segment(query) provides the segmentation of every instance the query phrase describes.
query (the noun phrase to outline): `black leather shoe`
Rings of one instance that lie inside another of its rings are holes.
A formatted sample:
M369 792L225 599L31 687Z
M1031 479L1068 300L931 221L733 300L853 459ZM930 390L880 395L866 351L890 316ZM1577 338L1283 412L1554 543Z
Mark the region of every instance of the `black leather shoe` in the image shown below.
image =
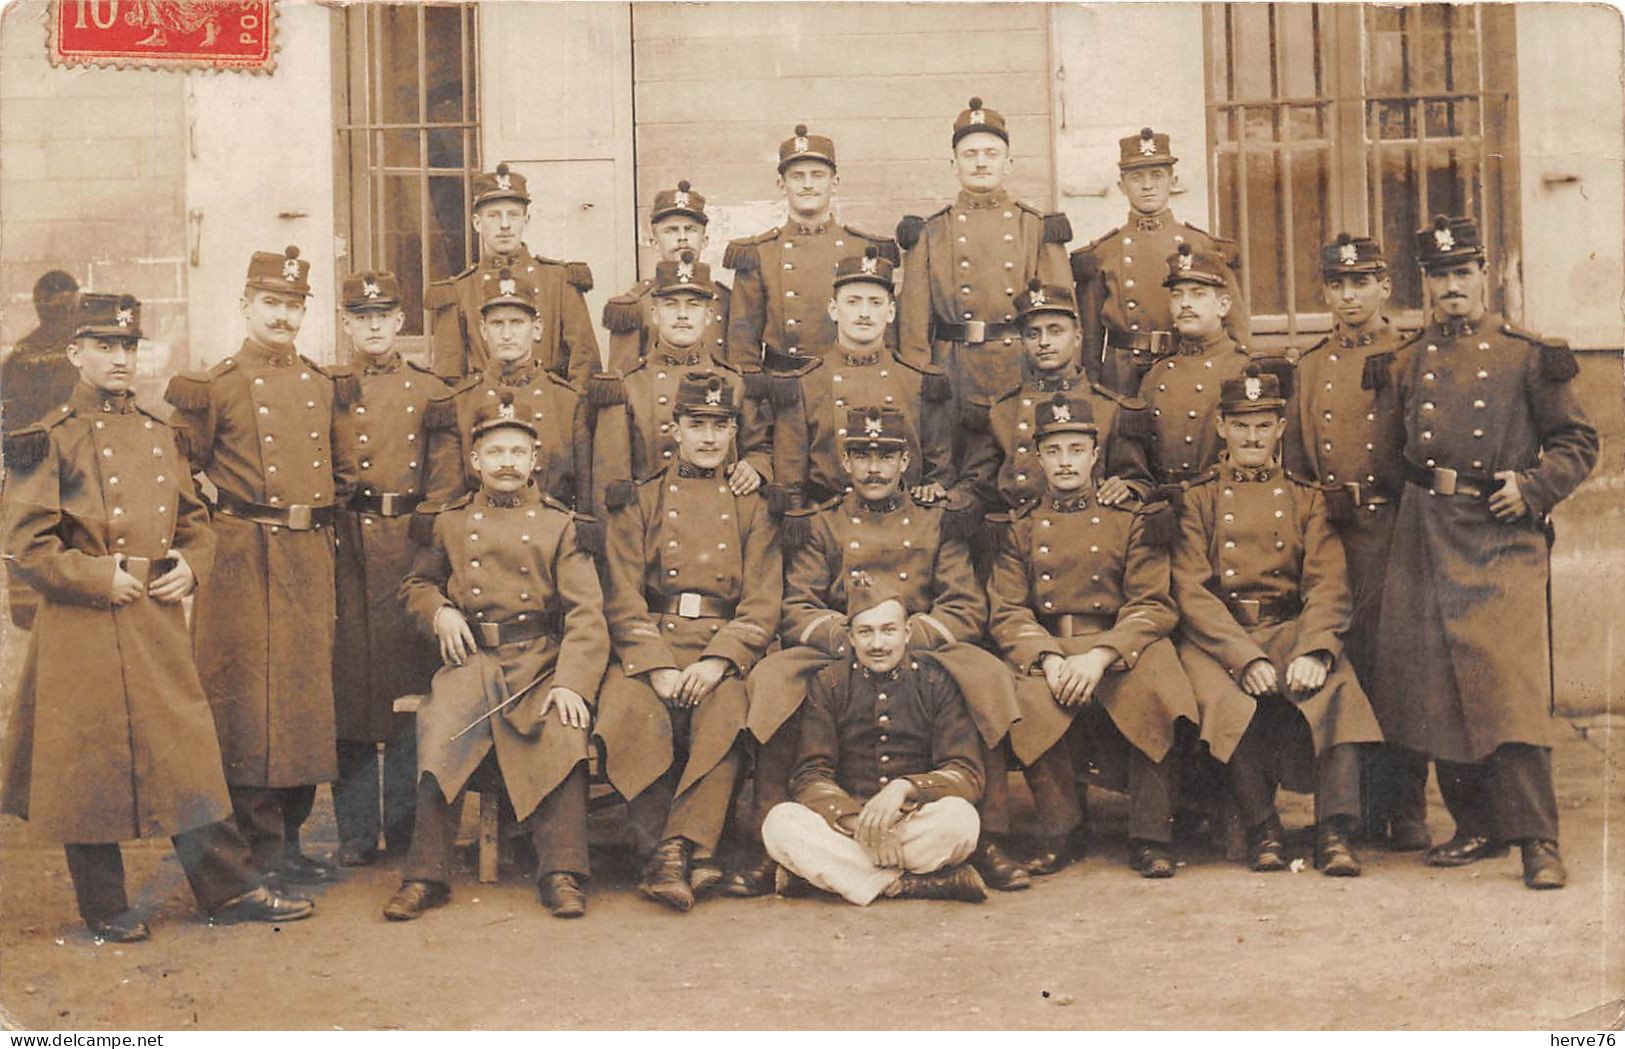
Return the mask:
M1177 869L1174 859L1167 846L1161 843L1142 840L1131 840L1131 866L1145 879L1164 879L1174 877Z
M147 940L150 936L150 931L147 925L129 909L108 919L86 922L87 928L96 939L107 942L120 943L131 943Z
M441 906L449 902L451 895L450 888L442 883L418 880L406 880L387 903L383 911L384 917L391 921L408 921L418 918L428 909Z
M1039 838L1035 841L1033 850L1028 853L1022 864L1028 873L1033 876L1047 876L1052 875L1072 864L1078 857L1068 836Z
M1474 835L1464 835L1459 832L1449 840L1426 851L1425 861L1427 865L1438 867L1458 867L1482 860L1506 856L1510 850L1507 845L1484 836Z
M1566 885L1567 873L1555 841L1532 839L1521 844L1524 883L1528 888L1540 890L1562 888Z
M725 874L720 891L727 895L739 897L753 897L771 894L775 891L775 877L779 866L758 845L746 866L737 868Z
M1279 871L1288 868L1283 841L1283 833L1279 820L1273 817L1261 823L1248 832L1248 865L1251 870L1259 872Z
M1387 850L1394 852L1413 852L1428 849L1431 845L1431 835L1424 821L1417 819L1396 819L1391 823L1386 842Z
M1349 842L1339 828L1328 822L1317 826L1315 866L1328 876L1339 877L1353 877L1361 874L1361 866L1358 858Z
M539 880L538 893L542 904L553 917L564 919L580 918L586 914L587 900L578 875L570 872L555 871L545 875Z
M897 883L893 898L944 900L978 903L986 901L987 887L978 871L969 864L959 864L930 874L903 873Z
M688 912L695 905L695 897L689 881L689 842L682 837L664 839L656 849L645 866L639 888L644 894L681 912Z
M777 895L792 899L812 897L818 889L809 881L783 866L775 865L774 891Z
M689 885L696 898L717 887L723 879L725 873L713 858L700 861L694 861L689 872Z
M344 868L356 868L370 866L378 860L380 854L376 846L370 846L354 844L340 845L334 856L335 867Z
M1032 883L1028 871L1013 859L996 840L986 839L971 858L970 863L988 887L1001 891L1018 891L1028 889Z
M305 897L285 895L263 885L225 902L210 915L210 920L217 924L231 924L243 922L267 922L274 923L295 921L310 917L316 905Z
M319 861L300 852L294 851L285 854L272 865L271 872L280 882L296 884L317 884L329 882L337 877L337 868L330 864Z

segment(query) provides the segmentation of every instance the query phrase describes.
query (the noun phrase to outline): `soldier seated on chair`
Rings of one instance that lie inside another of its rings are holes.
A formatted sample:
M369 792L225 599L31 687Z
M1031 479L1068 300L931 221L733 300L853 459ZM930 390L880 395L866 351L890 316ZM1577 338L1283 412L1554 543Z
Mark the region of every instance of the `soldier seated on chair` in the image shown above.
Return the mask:
M607 664L609 640L593 558L577 544L574 517L563 505L540 493L532 478L537 430L509 390L477 411L471 429L471 461L482 486L436 516L431 544L420 550L399 594L419 628L436 639L443 662L417 719L419 778L414 832L400 887L383 911L389 920L406 921L450 900L449 871L465 791L472 781L499 782L520 821L527 821L537 857L541 903L558 918L580 917L586 909L583 881L589 872L586 828L590 707Z
M761 831L767 851L790 874L862 907L880 896L982 902L987 888L968 860L978 842L979 819L974 805L982 787L981 741L954 680L929 656L908 654L908 616L901 597L890 585L860 573L851 583L847 627L851 657L837 660L814 675L805 708L790 800L771 809Z

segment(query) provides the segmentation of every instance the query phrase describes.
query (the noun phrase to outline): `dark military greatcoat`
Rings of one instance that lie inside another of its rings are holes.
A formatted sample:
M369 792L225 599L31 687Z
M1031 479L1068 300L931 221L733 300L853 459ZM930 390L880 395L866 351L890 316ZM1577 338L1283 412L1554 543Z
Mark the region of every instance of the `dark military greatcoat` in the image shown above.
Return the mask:
M1150 407L1154 432L1149 459L1154 482L1165 486L1189 481L1216 463L1224 444L1217 429L1220 382L1240 377L1251 359L1247 350L1222 332L1204 341L1182 340L1176 353L1158 362L1144 377L1138 396Z
M592 276L586 262L563 262L533 255L523 246L515 255L487 257L453 277L431 283L425 293L425 303L432 314L432 371L454 384L469 375L476 375L497 363L490 358L480 330L481 307L491 298L489 287L504 268L524 278L535 291L535 301L542 332L534 347L534 357L547 370L581 386L601 365L597 337L583 295L592 289Z
M178 554L201 582L210 576L216 542L173 430L127 396L108 395L81 383L48 419L6 439L5 543L16 570L41 598L0 763L3 812L23 816L42 834L62 842L92 844L175 834L219 821L231 812L213 718L194 661L182 603L162 604L145 595L114 609L109 600L116 558L146 559L153 580L168 570L161 560Z
M644 279L622 294L611 298L605 305L602 321L609 334L608 358L605 371L626 374L645 358L658 336L654 318L655 297L651 294L655 286L654 279ZM707 322L699 346L712 360L725 363L727 359L726 344L731 295L729 286L713 282L714 298L708 303Z

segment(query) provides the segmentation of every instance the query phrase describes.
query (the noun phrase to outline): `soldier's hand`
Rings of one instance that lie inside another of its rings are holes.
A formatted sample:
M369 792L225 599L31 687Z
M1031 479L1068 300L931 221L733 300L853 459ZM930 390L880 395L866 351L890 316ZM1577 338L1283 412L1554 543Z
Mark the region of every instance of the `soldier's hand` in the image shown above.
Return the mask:
M648 682L658 698L669 705L676 703L678 698L678 688L681 677L680 672L673 668L659 668L648 673Z
M1243 670L1240 681L1243 691L1252 696L1259 697L1278 691L1278 677L1273 665L1267 658L1259 658L1248 664Z
M465 616L458 610L450 606L444 606L436 612L433 623L443 662L449 665L462 666L477 648L476 642Z
M549 690L540 713L540 718L544 718L549 711L556 708L559 714L560 723L566 726L585 729L590 726L591 712L584 698L572 690L562 687L554 687Z
M682 671L677 688L678 704L684 707L696 706L711 693L727 671L731 664L726 660L719 657L707 657L696 661Z
M912 783L905 779L897 779L889 783L866 802L859 814L855 831L855 838L871 856L877 858L882 837L889 832L901 816L903 805L912 797L914 790Z
M901 842L895 833L888 831L881 835L872 858L878 867L893 869L901 869L903 865L903 851Z
M1097 499L1102 505L1115 506L1129 498L1134 494L1132 489L1119 477L1114 476L1106 479L1099 487L1097 494Z
M1324 685L1328 675L1329 666L1327 657L1320 653L1312 653L1296 657L1288 666L1286 672L1286 687L1288 691L1303 694L1310 694L1318 690Z
M1060 701L1063 706L1070 707L1085 704L1090 700L1108 668L1117 656L1114 650L1096 647L1085 653L1069 656L1063 661L1059 674L1061 686Z
M136 600L145 593L145 589L139 581L120 566L116 565L110 589L109 600L112 607L120 607Z
M760 473L748 462L741 460L734 464L729 474L729 488L734 495L741 496L752 494L760 488L762 481Z
M932 482L927 484L916 485L911 489L910 494L916 502L923 504L931 504L946 498L947 492L939 482Z
M172 552L170 556L176 561L175 566L149 584L147 591L152 598L162 603L174 603L180 601L196 587L196 577L184 558L178 553Z
M1508 470L1496 473L1494 477L1504 482L1503 486L1489 497L1488 502L1489 509L1499 520L1511 522L1519 520L1528 514L1529 508L1523 497L1514 471Z
M1062 694L1062 689L1060 673L1065 661L1065 657L1058 653L1048 653L1043 658L1041 666L1046 683L1053 697L1059 702Z

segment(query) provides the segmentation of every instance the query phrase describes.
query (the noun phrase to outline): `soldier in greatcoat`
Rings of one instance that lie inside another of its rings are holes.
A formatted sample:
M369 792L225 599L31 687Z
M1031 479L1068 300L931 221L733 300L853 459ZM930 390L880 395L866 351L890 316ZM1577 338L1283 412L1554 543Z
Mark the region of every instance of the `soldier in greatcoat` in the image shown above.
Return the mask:
M1182 617L1176 647L1201 709L1201 738L1212 757L1225 764L1246 837L1249 867L1257 872L1287 869L1288 860L1274 798L1278 787L1315 794L1315 865L1330 876L1357 876L1362 868L1349 840L1360 810L1358 744L1382 741L1381 731L1342 647L1352 608L1342 544L1328 522L1320 489L1285 474L1279 462L1285 403L1277 376L1253 366L1242 376L1222 381L1219 406L1224 455L1187 491L1172 566L1173 595Z
M452 277L432 282L425 291L425 304L431 312L431 369L451 384L484 371L494 362L481 325L484 308L504 270L528 284L539 324L533 331L533 356L542 369L581 385L602 366L596 333L583 296L594 286L591 271L586 262L565 262L533 254L523 240L530 219L528 186L525 176L501 162L493 172L476 174L472 181L472 223L479 242L479 262Z
M927 651L958 684L985 745L982 762L989 770L981 821L982 842L973 859L990 887L1016 890L1029 884L1025 871L1003 849L1009 814L1001 746L1017 713L1012 679L999 659L978 645L986 625L987 597L975 574L968 545L960 533L965 517L915 500L902 486L909 467L905 418L896 408L856 405L849 410L842 461L853 488L836 500L786 513L786 581L779 635L784 648L762 660L748 680L751 731L758 744L754 788L754 812L745 822L754 831L772 806L785 799L796 751L796 714L807 694L809 679L827 663L848 658L844 620L853 573L865 572L897 589L907 610L908 644L912 650ZM770 891L773 868L758 851L730 876L724 890L740 896Z
M403 852L410 839L416 772L412 719L393 713L396 698L424 693L438 664L398 602L398 586L411 567L415 546L409 535L412 513L423 500L427 481L426 405L447 387L431 370L403 358L394 345L405 320L397 278L391 273L370 271L347 276L343 282L341 323L353 346L351 363L332 369L335 385L334 460L339 508L336 520L336 624L334 676L339 777L333 788L340 843L335 859L340 866L363 866L375 860L380 829L391 852ZM384 748L382 798L379 783L380 745Z
M1299 356L1295 388L1289 399L1284 465L1298 476L1322 485L1329 519L1341 537L1349 569L1353 606L1351 627L1345 641L1347 654L1388 736L1395 711L1375 692L1376 634L1402 475L1403 426L1389 369L1394 352L1406 340L1383 312L1392 288L1382 247L1376 240L1343 233L1319 252L1324 296L1334 318L1334 331ZM1415 752L1384 743L1366 749L1362 777L1361 839L1399 852L1426 849L1430 843L1426 820L1427 760Z
M609 641L599 581L593 558L576 543L574 518L566 506L543 493L532 477L538 433L513 391L505 391L475 413L470 456L482 486L435 517L431 542L421 549L400 590L401 601L422 633L434 639L444 665L433 678L431 694L417 714L419 773L415 827L401 885L384 909L386 919L406 921L450 900L450 866L466 789L497 790L531 833L540 901L556 918L579 918L586 910L588 750L593 703L608 660Z
M651 277L638 282L625 292L608 300L602 314L602 323L610 334L606 370L611 373L627 373L647 356L650 345L657 336L654 293L658 279ZM708 242L705 197L693 189L689 180L679 180L675 189L660 190L655 196L649 219L652 242L658 254L657 263L677 263L686 251L700 256ZM712 282L712 297L707 303L695 345L716 362L727 362L726 342L731 295L729 285Z
M1426 328L1397 353L1392 369L1405 431L1403 487L1387 569L1378 639L1374 696L1391 709L1391 742L1433 757L1443 800L1457 823L1454 836L1426 854L1435 866L1458 866L1501 854L1512 841L1521 845L1524 882L1533 889L1560 888L1567 878L1558 848L1558 814L1551 774L1553 680L1550 635L1550 513L1595 467L1600 443L1571 384L1578 367L1567 344L1518 329L1488 306L1491 282L1477 225L1470 219L1441 217L1416 237L1432 308Z
M213 522L219 542L214 572L200 587L194 609L198 668L215 714L235 815L261 869L273 871L286 881L321 881L333 876L333 867L302 854L299 829L311 810L318 784L336 778L333 684L335 483L332 456L334 383L325 370L296 352L294 342L307 309L309 265L291 245L282 253L256 252L250 260L242 302L248 335L239 351L200 375L177 375L164 396L175 407L192 468L218 490Z
M1236 342L1247 342L1249 332L1245 294L1240 273L1239 246L1175 218L1167 203L1173 190L1175 157L1171 154L1171 137L1148 127L1120 140L1119 187L1130 204L1127 222L1073 252L1069 259L1082 321L1084 366L1092 380L1130 396L1141 390L1141 378L1161 359L1176 352L1180 341L1171 299L1161 280L1164 260L1183 246L1222 259L1225 288L1232 302L1223 324Z
M1170 592L1168 537L1150 523L1161 510L1146 512L1134 498L1108 506L1097 497L1094 467L1100 431L1086 397L1077 391L1052 393L1036 404L1031 435L1045 479L1045 496L1008 514L989 586L990 634L1016 674L1021 719L1011 728L1011 745L1026 769L1039 823L1038 849L1024 864L1031 874L1052 874L1082 854L1070 837L1084 821L1073 769L1084 762L1113 773L1103 781L1128 792L1131 866L1147 879L1172 877L1176 868L1170 849L1177 784L1176 724L1198 720L1195 698L1168 637L1179 619Z
M677 461L639 484L632 500L610 517L606 552L606 610L616 657L605 679L596 731L605 743L607 777L627 801L635 852L645 860L640 891L677 910L686 911L723 876L716 854L744 756L739 737L745 726L747 700L744 679L771 644L779 616L783 571L776 526L759 496L732 491L724 472L736 435L743 390L713 369L687 371L675 390Z
M137 404L133 391L141 305L130 296L85 293L78 298L65 357L81 376L64 404L5 440L4 538L18 574L41 598L0 765L0 809L26 819L36 831L64 843L69 871L85 926L99 939L129 943L149 936L142 913L128 906L119 841L169 835L199 906L216 921L290 921L312 913L311 901L267 889L234 822L212 713L196 670L182 601L212 570L216 543L175 433L162 418Z

